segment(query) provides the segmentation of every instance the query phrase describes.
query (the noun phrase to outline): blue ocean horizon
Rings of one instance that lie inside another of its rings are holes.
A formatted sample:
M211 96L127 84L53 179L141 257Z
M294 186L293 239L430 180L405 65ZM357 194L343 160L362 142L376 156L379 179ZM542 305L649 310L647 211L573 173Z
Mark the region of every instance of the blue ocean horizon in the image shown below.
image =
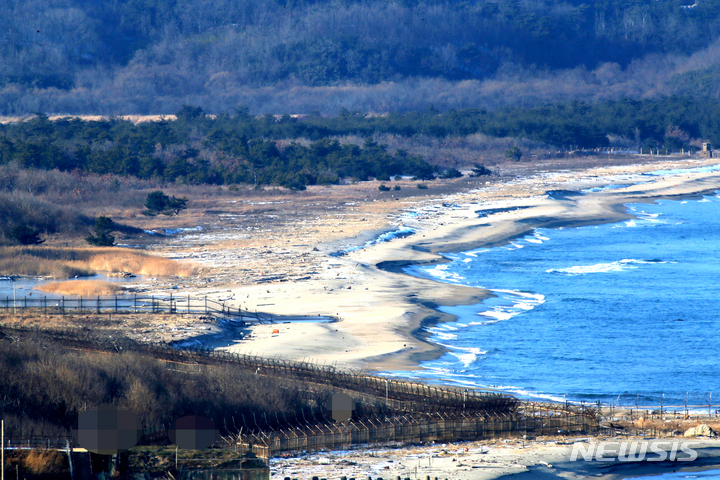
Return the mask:
M447 254L448 263L407 268L408 273L448 283L489 289L495 296L477 305L443 307L439 310L456 316L458 320L427 327L431 341L446 347L448 353L435 360L422 363L419 371L394 373L468 387L489 387L530 399L628 405L697 405L720 402L720 377L716 369L716 356L720 349L720 313L715 285L720 277L720 196L711 195L675 201L660 200L652 204L628 204L625 209L636 217L619 223L556 229L539 229L504 246Z

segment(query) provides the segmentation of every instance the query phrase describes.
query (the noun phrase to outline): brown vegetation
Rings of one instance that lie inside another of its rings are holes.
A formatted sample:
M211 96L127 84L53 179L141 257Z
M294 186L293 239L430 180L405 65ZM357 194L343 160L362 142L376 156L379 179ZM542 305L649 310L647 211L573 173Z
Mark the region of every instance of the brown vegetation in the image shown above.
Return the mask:
M76 280L65 282L56 282L38 286L36 289L45 292L66 295L87 296L110 295L120 294L124 290L121 286L115 283L93 280Z
M17 450L10 450L5 453L6 458L5 463L5 468L10 478L15 478L16 473L20 477L28 480L45 479L65 479L69 478L69 465L67 459L67 455L55 450L31 450L27 451Z
M312 411L324 404L327 392L305 393L297 383L260 376L237 365L229 364L207 367L203 375L190 375L182 371L168 369L165 362L145 353L129 352L114 354L86 351L58 343L49 336L37 337L4 329L0 343L0 397L6 400L1 407L7 435L13 437L67 435L78 413L91 406L108 403L132 409L151 431L161 430L176 419L186 415L203 415L213 419L225 431L252 425L253 419L275 421L279 414L288 421L312 417Z
M132 250L115 248L82 248L31 246L23 247L0 247L0 275L44 276L54 278L69 278L77 276L88 276L98 272L125 272L142 275L161 276L188 276L200 273L200 267L194 264L177 262L173 260L154 256Z

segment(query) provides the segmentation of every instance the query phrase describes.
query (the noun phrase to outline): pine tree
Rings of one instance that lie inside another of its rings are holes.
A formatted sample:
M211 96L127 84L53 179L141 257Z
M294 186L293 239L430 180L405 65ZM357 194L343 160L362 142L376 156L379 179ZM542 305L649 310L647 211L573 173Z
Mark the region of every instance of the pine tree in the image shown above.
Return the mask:
M117 228L112 219L104 216L98 216L93 227L94 234L89 234L86 238L86 240L89 244L97 246L113 246L115 239L110 233Z

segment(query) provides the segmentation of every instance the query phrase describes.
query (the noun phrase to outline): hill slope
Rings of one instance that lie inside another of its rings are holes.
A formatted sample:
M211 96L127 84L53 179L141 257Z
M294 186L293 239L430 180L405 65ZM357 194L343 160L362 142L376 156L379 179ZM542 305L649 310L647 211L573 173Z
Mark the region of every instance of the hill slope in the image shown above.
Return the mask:
M7 0L0 8L0 59L0 114L26 113L39 110L64 113L173 113L183 104L196 104L213 113L238 104L248 104L254 113L295 113L313 109L335 114L340 108L387 111L417 108L431 102L441 109L513 103L529 104L561 98L587 99L650 95L681 90L683 94L717 92L717 82L702 74L677 76L716 64L713 42L720 31L720 0L653 0L580 2L576 0L493 1L405 0L336 1L290 0L120 0L113 2L89 2L81 0Z

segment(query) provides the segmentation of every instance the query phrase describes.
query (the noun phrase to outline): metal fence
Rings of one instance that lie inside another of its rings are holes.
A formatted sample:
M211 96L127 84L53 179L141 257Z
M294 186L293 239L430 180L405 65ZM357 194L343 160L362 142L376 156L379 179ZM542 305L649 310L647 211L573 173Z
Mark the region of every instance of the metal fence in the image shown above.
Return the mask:
M283 317L261 312L245 310L219 301L214 301L206 296L202 297L182 296L170 294L169 296L143 295L88 296L70 297L24 296L20 298L5 297L0 299L0 312L7 313L29 310L48 315L59 315L85 313L113 313L117 314L160 313L167 313L184 315L201 314L229 317L248 322L272 323L294 319L297 317ZM331 321L332 317L312 317Z
M363 445L436 441L441 442L509 437L523 435L538 435L595 432L599 427L595 416L558 410L552 415L538 411L535 416L512 414L499 414L493 415L457 412L407 415L357 420L346 423L308 425L302 428L293 428L237 435L236 442L244 449L251 448L260 455L271 456L285 452L342 449L355 445Z

